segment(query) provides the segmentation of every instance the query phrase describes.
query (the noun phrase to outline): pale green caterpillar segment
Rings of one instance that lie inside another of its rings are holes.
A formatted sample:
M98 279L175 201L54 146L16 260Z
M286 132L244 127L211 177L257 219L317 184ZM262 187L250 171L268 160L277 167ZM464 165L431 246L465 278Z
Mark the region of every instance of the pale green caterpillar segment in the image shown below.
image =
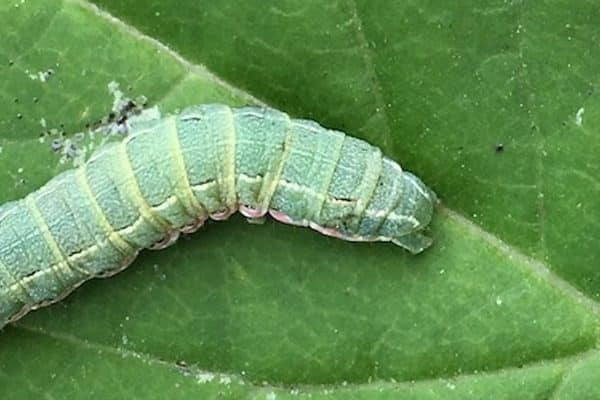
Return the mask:
M294 120L289 123L292 137L291 145L278 182L270 204L272 210L283 213L293 221L312 221L320 225L322 221L320 215L324 204L330 199L329 190L338 161L342 155L341 150L345 135L339 132L324 129L312 121Z
M274 110L250 107L235 110L237 138L237 188L240 211L245 215L252 218L260 217L267 212L266 206L255 199L258 188L275 187L268 202L268 210L271 215L282 222L311 227L325 234L348 240L361 241L391 241L416 254L431 244L431 240L420 233L430 221L436 199L435 194L413 175L402 171L398 164L382 155L379 149L361 140L350 137L340 132L326 129L312 121L300 120L291 120L283 113Z
M103 224L103 220L94 214L93 199L82 189L77 177L83 170L64 172L35 192L3 209L0 218L0 323L5 323L18 317L29 310L55 301L63 297L84 281L94 276L104 275L124 264L124 260L131 259L138 251L130 247L118 248L111 241L112 227Z
M184 165L186 169L189 184L198 201L214 219L224 219L237 210L236 179L236 129L233 111L230 107L222 105L205 105L197 107L192 107L183 111L176 121L177 133Z
M120 142L109 144L99 149L83 167L62 173L26 198L0 206L0 327L32 309L57 301L87 279L112 274L127 266L144 247L160 248L172 243L181 231L190 232L198 228L207 218L224 219L237 210L249 218L262 218L267 212L281 222L307 226L329 235L356 241L391 241L417 254L432 242L421 233L431 219L435 196L417 177L401 170L398 164L382 155L380 150L363 141L323 127L311 121L291 119L284 113L268 108L249 107L234 109L224 105L204 105L189 108L176 115L150 121L134 127L130 135Z
M361 140L346 135L341 150L342 154L349 155L339 158L330 186L329 191L332 201L325 202L321 211L321 218L326 221L340 221L340 225L345 225L348 230L357 231L360 225L362 212L366 207L373 192L373 188L379 179L382 163L382 156L380 150Z
M114 232L114 239L135 249L147 247L151 243L161 240L169 228L167 223L153 210L143 197L128 155L128 144L138 136L132 135L121 142L110 144L102 148L81 168L83 176L79 181L82 190L86 190L97 205L94 218L104 218L109 226Z
M245 108L235 110L235 123L237 140L236 153L236 184L238 195L238 202L243 213L249 217L261 217L267 212L274 192L279 181L284 163L287 158L288 151L291 146L292 135L290 129L290 118L285 114L275 110L266 108Z

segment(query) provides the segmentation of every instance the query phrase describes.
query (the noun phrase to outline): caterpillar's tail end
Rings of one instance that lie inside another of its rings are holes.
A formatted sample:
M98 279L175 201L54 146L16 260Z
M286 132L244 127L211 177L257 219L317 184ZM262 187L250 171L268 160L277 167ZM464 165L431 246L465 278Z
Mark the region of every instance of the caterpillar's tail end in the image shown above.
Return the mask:
M403 227L401 224L396 231L397 235L392 236L392 242L401 247L416 255L432 245L433 239L425 235L423 232L430 223L434 213L435 207L439 202L437 195L416 176L409 172L404 171L403 176L405 184L405 190L412 202L401 203L397 214L402 215L409 215L415 220L412 226Z
M418 254L432 245L433 239L420 233L412 233L393 239L392 242L396 245L400 246L407 250L412 254Z

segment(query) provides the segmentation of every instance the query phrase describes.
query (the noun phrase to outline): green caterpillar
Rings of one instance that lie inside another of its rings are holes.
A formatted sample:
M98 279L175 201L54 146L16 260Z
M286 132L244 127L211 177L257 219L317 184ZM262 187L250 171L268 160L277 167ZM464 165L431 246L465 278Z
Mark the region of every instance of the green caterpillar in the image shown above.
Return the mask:
M208 218L222 221L238 210L248 218L262 218L267 213L283 223L308 226L325 234L353 241L390 241L416 254L431 244L431 239L421 233L431 219L436 197L417 177L401 170L398 164L382 155L380 150L363 141L323 127L312 121L292 119L286 114L269 108L248 107L236 109L214 104L191 107L178 114L140 124L123 141L103 146L81 167L64 172L23 199L0 206L0 327L19 318L30 310L58 301L87 279L112 275L128 266L142 248L163 248L176 240L180 232L194 232Z

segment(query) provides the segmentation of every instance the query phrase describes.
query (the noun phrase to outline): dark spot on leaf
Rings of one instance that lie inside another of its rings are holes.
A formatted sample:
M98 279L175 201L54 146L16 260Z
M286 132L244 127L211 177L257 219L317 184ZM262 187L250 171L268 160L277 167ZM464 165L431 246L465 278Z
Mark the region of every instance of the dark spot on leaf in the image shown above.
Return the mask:
M505 144L499 143L495 145L495 152L498 154L503 152L505 148L504 145Z
M52 151L56 151L55 152L62 148L62 142L58 139L54 139L52 142L51 147Z
M130 100L126 102L121 111L123 112L127 112L133 110L135 107L136 109L136 104L131 100Z
M74 144L70 144L67 149L66 153L67 157L71 158L75 158L77 154L77 148Z

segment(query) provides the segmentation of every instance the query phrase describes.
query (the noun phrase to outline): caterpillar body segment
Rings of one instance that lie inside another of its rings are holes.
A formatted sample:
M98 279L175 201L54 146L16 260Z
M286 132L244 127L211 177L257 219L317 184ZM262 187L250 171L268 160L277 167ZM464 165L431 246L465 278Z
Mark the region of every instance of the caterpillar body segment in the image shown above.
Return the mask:
M59 300L89 278L110 275L126 267L143 248L162 248L175 241L180 233L197 230L207 218L222 220L238 210L248 218L257 219L269 214L281 222L310 227L328 235L351 241L389 241L417 254L432 243L422 232L430 221L437 197L414 175L404 171L377 148L341 132L327 129L311 121L292 118L275 109L254 107L232 108L224 105L212 104L191 107L177 114L139 125L123 141L102 146L82 167L64 172L24 198L0 206L0 327L19 318L28 311Z

